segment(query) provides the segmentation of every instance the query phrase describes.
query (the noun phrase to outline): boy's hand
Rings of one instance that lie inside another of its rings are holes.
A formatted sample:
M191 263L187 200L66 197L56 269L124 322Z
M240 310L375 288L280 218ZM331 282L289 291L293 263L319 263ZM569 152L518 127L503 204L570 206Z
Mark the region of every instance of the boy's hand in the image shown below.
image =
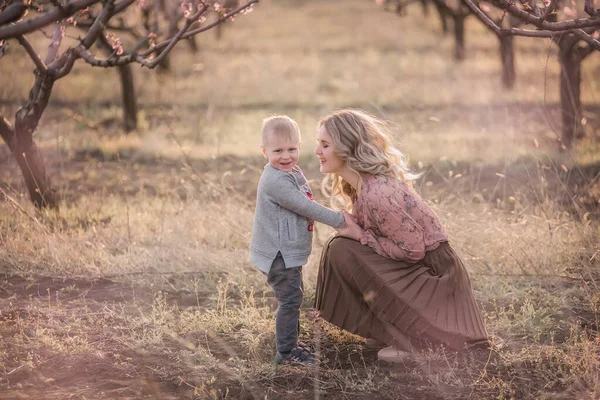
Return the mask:
M357 224L352 215L343 210L345 222L345 227L337 230L339 236L347 237L358 241L363 232L362 228Z

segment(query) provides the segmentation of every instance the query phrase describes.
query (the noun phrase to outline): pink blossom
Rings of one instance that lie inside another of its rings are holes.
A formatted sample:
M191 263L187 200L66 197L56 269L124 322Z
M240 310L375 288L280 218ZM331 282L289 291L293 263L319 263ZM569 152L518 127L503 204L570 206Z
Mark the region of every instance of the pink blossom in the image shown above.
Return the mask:
M479 4L480 9L484 11L484 12L488 12L488 13L492 11L492 8L490 4L484 1L481 1Z
M116 49L116 55L120 55L124 53L124 51L120 38L119 38L113 33L111 33L105 36L111 45L111 46L115 51Z
M213 5L215 11L219 12L222 8L220 3L219 2L215 2Z
M185 18L189 18L191 14L193 7L192 3L189 3L185 1L184 0L181 4L181 8L183 9L184 15Z

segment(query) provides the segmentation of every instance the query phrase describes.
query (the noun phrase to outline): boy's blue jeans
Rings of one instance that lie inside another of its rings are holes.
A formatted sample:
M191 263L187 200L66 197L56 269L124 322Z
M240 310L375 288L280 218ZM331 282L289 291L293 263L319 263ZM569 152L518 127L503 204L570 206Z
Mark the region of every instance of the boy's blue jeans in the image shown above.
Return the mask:
M286 268L284 261L280 253L278 253L267 276L267 283L274 291L278 304L276 315L276 348L278 352L290 352L297 344L299 333L299 326L300 308L303 298L302 266L290 268Z

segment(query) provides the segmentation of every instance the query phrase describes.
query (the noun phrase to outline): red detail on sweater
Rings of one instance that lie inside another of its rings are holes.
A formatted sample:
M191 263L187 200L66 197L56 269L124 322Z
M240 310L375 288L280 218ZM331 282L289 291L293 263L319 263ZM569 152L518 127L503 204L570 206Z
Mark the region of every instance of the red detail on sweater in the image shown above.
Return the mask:
M314 223L313 221L309 219L308 230L312 232L314 229ZM306 192L307 197L311 200L314 200L311 192Z

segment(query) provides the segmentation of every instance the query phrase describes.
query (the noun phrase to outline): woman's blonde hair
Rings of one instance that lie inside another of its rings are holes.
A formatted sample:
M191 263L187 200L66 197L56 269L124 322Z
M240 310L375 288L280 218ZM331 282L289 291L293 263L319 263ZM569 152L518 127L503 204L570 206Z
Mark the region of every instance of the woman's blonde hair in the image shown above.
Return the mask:
M332 207L350 209L353 200L359 193L362 173L387 176L401 179L409 183L420 175L410 172L406 156L394 146L391 129L385 122L361 110L349 109L343 109L333 113L319 121L318 127L326 130L332 138L336 155L346 162L347 167L359 176L358 191L336 174L327 174L322 186L324 194L329 197Z

